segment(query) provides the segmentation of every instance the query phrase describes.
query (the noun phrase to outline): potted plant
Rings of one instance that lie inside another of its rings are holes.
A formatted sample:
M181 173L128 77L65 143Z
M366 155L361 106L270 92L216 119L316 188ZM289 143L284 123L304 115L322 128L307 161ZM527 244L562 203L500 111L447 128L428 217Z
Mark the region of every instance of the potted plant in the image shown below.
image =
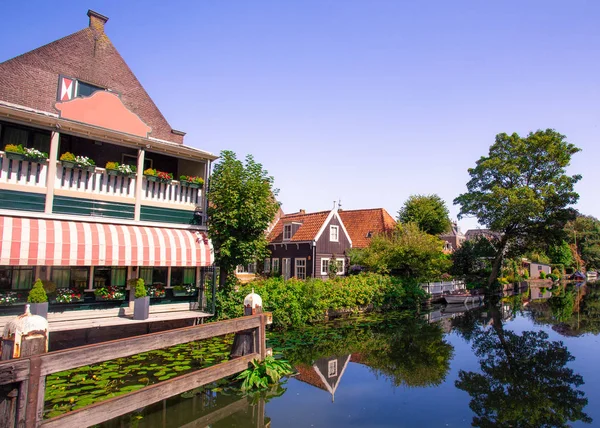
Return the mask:
M181 185L185 187L196 188L202 188L204 183L204 181L201 177L181 175L180 178Z
M69 168L77 168L91 172L95 171L95 162L88 157L84 156L76 156L70 152L66 152L61 155L59 159L63 165Z
M197 288L193 285L191 284L185 284L181 285L177 285L173 287L173 295L176 296L192 296L197 292Z
M121 288L114 286L104 286L93 290L97 300L103 301L120 300L124 300L125 296L124 292Z
M0 305L4 306L8 306L16 304L18 302L19 298L17 293L12 291L4 291L0 292Z
M128 284L135 287L134 292L135 297L134 306L134 311L133 320L143 320L148 319L149 315L149 308L150 298L147 292L143 278L131 279L133 280L128 281Z
M40 163L44 161L48 158L48 154L44 152L42 152L34 148L25 148L24 151L25 156L26 160L33 162Z
M61 288L56 290L56 296L54 300L57 303L75 303L83 301L83 296L81 291L68 288Z
M148 295L152 298L164 298L166 294L163 284L152 284L147 287L147 291Z
M157 176L159 182L165 183L169 183L172 181L173 177L172 173L168 173L160 171L157 171L156 177Z
M119 175L129 177L134 177L137 171L137 167L123 164L119 164L118 162L107 162L105 167L108 175L112 175L117 176Z
M8 144L7 144L4 149L6 157L10 159L20 160L24 160L25 158L25 150L22 145Z
M152 168L149 168L145 170L144 169L143 173L145 177L146 177L148 181L158 181L157 172L157 170Z
M30 310L33 315L38 315L47 318L48 308L48 299L41 280L37 279L29 293L27 301L30 305Z

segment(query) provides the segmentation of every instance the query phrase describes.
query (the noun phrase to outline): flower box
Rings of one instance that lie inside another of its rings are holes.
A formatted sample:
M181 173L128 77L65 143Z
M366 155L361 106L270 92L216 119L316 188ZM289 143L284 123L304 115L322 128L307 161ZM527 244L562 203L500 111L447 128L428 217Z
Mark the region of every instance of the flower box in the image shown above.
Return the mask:
M172 292L173 292L173 296L177 297L192 296L196 295L197 291L189 292L185 290L179 290L173 289Z
M146 177L148 181L154 182L158 182L160 181L159 177L152 175L145 175L147 174L143 175Z
M75 162L70 161L66 161L62 160L64 161L60 161L63 166L67 168L75 168L77 167L75 163Z
M190 181L182 181L180 182L183 187L196 188L200 188L203 186L199 183L195 183Z
M113 176L117 176L120 175L120 171L116 169L106 169L106 173L109 175Z
M24 153L10 152L6 151L8 152L5 152L5 156L9 159L20 160L25 160L25 155Z
M104 296L100 295L96 295L95 297L97 301L121 301L125 300L125 296L114 298L116 297Z

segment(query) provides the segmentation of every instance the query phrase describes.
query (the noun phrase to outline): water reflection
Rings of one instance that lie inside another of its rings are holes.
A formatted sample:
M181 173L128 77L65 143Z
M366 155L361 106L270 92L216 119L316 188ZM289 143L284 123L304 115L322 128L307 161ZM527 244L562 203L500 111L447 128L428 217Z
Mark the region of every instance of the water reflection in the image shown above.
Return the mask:
M543 331L525 331L520 334L504 329L502 315L497 306L491 305L490 309L492 316L491 328L476 328L471 335L472 350L479 359L480 372L461 370L455 384L457 388L467 392L471 398L469 406L474 413L472 426L481 427L547 426L556 427L568 426L568 422L581 421L589 423L593 420L582 410L589 404L584 392L577 388L584 384L582 376L566 366L575 359L561 341L548 341L548 334Z

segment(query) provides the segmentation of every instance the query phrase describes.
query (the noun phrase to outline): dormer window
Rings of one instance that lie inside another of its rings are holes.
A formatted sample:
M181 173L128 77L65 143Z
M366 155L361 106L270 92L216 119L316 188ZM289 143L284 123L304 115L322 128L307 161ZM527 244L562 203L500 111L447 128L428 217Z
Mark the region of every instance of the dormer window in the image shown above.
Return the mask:
M286 224L285 226L284 224L283 239L284 240L290 240L292 236L292 224Z
M330 242L338 242L339 240L339 226L335 225L331 225L330 228Z

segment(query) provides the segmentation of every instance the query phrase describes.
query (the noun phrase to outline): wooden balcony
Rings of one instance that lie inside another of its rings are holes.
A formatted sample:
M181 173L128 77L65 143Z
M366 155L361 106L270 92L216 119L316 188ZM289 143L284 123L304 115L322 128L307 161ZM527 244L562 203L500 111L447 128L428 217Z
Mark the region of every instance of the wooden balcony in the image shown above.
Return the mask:
M0 152L0 190L5 190L42 195L43 194L61 197L78 198L89 201L102 201L110 203L127 204L133 206L139 204L143 207L151 207L155 209L165 209L191 211L201 211L203 204L203 189L184 186L181 182L174 180L168 183L150 181L140 173L130 177L119 175L111 175L105 168L96 168L92 171L78 168L71 168L63 165L60 161L56 161L56 176L50 177L48 160L39 163L25 160L9 159L4 152ZM53 186L49 186L50 180L54 180ZM136 186L141 178L141 187ZM55 212L46 208L46 212Z

